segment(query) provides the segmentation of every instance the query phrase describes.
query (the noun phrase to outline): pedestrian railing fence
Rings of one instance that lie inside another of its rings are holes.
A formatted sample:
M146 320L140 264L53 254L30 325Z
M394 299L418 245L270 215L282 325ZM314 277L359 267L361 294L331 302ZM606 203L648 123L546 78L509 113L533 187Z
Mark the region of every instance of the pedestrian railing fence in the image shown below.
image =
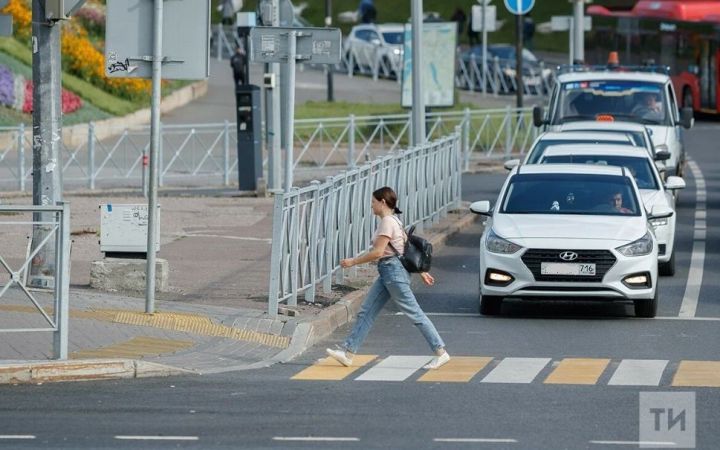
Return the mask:
M370 208L371 193L381 186L391 186L396 190L406 226L416 225L421 234L423 226L437 222L451 210L459 207L461 188L462 157L461 153L462 131L459 127L449 135L431 142L404 150L400 149L362 164L339 175L327 178L324 182L314 181L308 186L275 195L268 314L273 317L278 314L278 306L283 303L291 307L297 305L298 295L303 294L306 301L314 303L317 287L321 287L325 293L330 293L333 281L341 283L346 271L339 266L340 260L354 256L370 247L370 239L376 223ZM349 269L349 275L355 275L355 269Z
M0 313L4 315L4 323L15 323L13 317L17 316L20 326L13 328L0 328L0 333L53 332L53 354L56 359L68 359L69 286L70 274L70 204L61 204L57 206L40 206L0 205L0 228L6 239L14 242L0 248L0 298L3 308ZM50 275L44 273L38 275L44 278L54 276L52 290L36 290L27 288L27 281L33 262L45 256L53 260L44 262L43 266L55 271ZM35 233L43 239L32 245L23 245L25 236L31 236L35 228L43 229L44 233ZM34 312L38 314L26 314Z

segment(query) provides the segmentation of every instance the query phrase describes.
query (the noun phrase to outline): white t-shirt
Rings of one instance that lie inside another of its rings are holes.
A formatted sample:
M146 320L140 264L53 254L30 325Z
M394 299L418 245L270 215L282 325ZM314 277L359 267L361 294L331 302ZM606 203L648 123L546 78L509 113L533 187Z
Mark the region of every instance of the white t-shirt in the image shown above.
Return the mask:
M383 257L395 255L390 245L391 243L400 255L404 253L405 234L402 228L400 220L395 215L389 215L382 218L372 238L373 246L379 236L385 236L390 238L390 243L386 246Z

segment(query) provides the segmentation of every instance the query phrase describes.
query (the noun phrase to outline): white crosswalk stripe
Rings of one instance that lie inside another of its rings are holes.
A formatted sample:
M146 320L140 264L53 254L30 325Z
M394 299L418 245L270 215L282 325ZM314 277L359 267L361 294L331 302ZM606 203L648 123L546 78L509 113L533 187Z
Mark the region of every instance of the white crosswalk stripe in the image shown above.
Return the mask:
M647 360L627 359L621 361L608 383L610 385L639 386L659 386L664 371L669 361L667 360Z
M430 356L389 356L357 378L355 380L364 381L403 381L420 369L432 359Z
M531 383L552 359L548 358L511 358L504 359L481 381L485 383Z

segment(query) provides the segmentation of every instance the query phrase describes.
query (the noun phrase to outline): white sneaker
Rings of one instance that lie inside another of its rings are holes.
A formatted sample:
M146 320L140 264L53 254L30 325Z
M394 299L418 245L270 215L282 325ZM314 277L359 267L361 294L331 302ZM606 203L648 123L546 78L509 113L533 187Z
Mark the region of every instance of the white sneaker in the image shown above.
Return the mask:
M346 352L341 350L336 350L328 348L326 350L326 354L344 366L349 367L352 365L352 358L347 356Z
M427 364L422 368L428 370L438 369L445 364L450 361L450 355L446 352L439 356L436 356Z

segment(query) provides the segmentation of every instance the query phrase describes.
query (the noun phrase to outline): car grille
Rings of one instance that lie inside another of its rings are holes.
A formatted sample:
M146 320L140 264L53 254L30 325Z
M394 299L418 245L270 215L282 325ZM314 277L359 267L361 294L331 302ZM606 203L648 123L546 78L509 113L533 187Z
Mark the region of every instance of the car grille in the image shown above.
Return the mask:
M536 281L573 282L600 282L611 267L615 264L616 260L615 256L608 250L576 250L554 249L529 249L523 254L522 259L524 263L532 273ZM578 254L578 258L571 263L592 263L596 264L596 276L591 276L545 275L541 275L541 263L566 263L567 261L560 259L559 254L564 251L572 251Z

